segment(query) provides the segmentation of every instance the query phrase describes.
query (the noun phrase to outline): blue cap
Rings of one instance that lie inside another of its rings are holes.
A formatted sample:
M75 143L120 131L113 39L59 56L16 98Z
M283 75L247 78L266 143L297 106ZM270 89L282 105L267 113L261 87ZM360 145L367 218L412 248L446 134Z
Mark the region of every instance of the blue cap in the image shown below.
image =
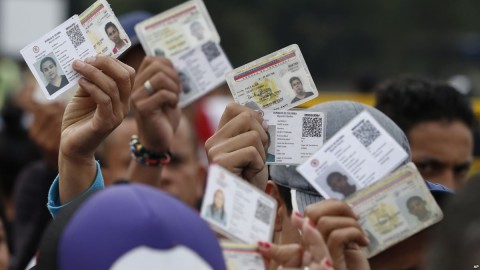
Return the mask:
M140 11L135 11L124 14L118 17L120 23L129 37L131 41L132 47L138 44L139 44L139 40L135 31L135 25L143 21L148 19L154 15L148 12L139 10Z
M50 239L50 247L55 247L55 252L45 253L41 245L39 259L39 267L43 256L51 256L55 262L53 266L37 268L50 270L59 269L77 270L84 269L112 269L116 270L135 269L226 269L218 239L214 233L195 211L167 193L142 184L125 184L111 186L92 195L76 209L64 209L74 212L67 221L63 220L63 210L53 224L64 223L63 227L58 227L52 232L57 232L58 238Z

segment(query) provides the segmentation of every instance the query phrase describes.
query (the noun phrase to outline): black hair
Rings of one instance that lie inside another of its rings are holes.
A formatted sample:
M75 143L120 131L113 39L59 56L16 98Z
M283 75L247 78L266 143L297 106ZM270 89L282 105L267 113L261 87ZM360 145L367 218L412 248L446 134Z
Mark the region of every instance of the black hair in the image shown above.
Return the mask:
M431 121L460 121L466 125L472 131L475 121L473 110L469 98L459 92L454 88L446 83L433 81L425 78L406 76L394 80L388 81L379 87L376 92L376 108L383 112L395 122L404 132L408 136L410 130L418 124Z
M302 82L300 78L296 76L292 77L289 79L290 86L291 84L292 86L292 82L295 80L299 80L298 81Z
M410 208L410 204L414 201L418 201L422 202L426 203L425 202L421 197L417 196L413 196L411 197L406 201L406 205L409 210Z
M334 172L330 173L327 177L327 182L330 187L332 184L333 179L341 177L345 177L346 176L338 172Z
M293 209L291 197L291 189L287 187L277 184L279 194L283 200L286 206L286 208L288 215L291 215Z
M223 191L221 189L217 189L214 193L214 200L210 206L210 209L213 214L215 211L215 199L217 192L221 192L223 195ZM221 214L220 212L221 218L223 220L225 212L224 207L225 203L223 203L221 209Z
M43 64L49 61L51 61L56 67L57 65L55 61L52 57L46 56L48 57L43 58L40 63L40 69L43 73L42 68Z
M114 27L118 32L118 27L113 23L112 22L108 22L105 26L105 31L107 34L108 35L107 29L111 27Z

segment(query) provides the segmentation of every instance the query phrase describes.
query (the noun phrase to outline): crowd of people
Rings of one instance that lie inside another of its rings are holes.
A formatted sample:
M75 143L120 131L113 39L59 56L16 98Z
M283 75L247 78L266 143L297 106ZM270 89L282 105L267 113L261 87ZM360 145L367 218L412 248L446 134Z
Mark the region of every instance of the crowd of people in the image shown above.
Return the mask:
M15 147L2 149L2 206L0 210L0 270L7 269L227 269L217 235L198 214L203 198L209 164L214 162L263 191L277 202L273 237L270 242L258 242L258 251L263 257L267 269L406 270L435 269L476 269L480 263L480 213L476 205L480 201L478 176L468 174L473 162L474 136L477 126L470 99L445 82L413 76L395 78L378 86L375 107L351 101L337 101L321 103L305 110L326 114L325 140L330 138L362 111L367 110L409 155L403 164L413 161L436 201L444 212L444 219L368 259L364 250L377 244L361 226L358 216L345 201L323 198L292 165L266 165L271 138L261 112L232 102L225 106L220 101L215 130L208 129L202 105L208 103L209 96L181 110L179 104L182 78L170 60L162 56L146 56L133 31L134 25L151 15L137 12L119 18L133 45L118 59L100 55L75 61L71 67L83 77L69 102L40 103L33 100L35 85L32 78L25 79L22 90L9 98L2 111L3 124L1 145ZM328 183L333 191L348 197L358 190L340 171L328 175ZM51 87L61 87L66 79L56 71L56 61L47 58L40 66ZM224 195L220 189L208 203L210 217L225 223ZM422 198L413 196L407 203L409 211L421 221L428 218ZM294 76L289 80L296 102L313 94L304 91L301 80ZM112 24L104 28L119 51L126 43L117 36L118 27Z

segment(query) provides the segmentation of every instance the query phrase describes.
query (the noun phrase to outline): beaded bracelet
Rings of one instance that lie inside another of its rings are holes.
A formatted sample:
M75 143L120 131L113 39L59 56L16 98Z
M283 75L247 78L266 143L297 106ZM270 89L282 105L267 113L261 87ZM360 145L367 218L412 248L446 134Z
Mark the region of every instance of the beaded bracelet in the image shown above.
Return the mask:
M130 142L130 148L132 157L139 163L148 166L159 166L165 165L170 163L171 158L171 154L168 150L164 152L157 152L151 151L145 148L139 141L137 135L132 135Z

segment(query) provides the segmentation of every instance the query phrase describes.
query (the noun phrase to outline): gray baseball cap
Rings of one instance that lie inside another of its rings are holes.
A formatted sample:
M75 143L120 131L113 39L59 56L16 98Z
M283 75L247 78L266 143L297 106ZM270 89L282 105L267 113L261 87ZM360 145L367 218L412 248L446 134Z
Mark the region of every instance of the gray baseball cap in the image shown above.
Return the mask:
M332 137L344 126L358 114L365 110L370 113L385 130L403 147L408 154L408 157L399 167L411 161L411 154L409 144L406 136L402 130L388 117L378 110L370 106L361 103L350 101L334 101L319 104L305 110L310 111L323 112L326 118L324 143ZM292 197L292 206L294 210L303 214L306 207L323 199L323 198L308 182L305 178L296 171L296 166L282 165L270 165L270 175L273 181L279 185L290 188Z

